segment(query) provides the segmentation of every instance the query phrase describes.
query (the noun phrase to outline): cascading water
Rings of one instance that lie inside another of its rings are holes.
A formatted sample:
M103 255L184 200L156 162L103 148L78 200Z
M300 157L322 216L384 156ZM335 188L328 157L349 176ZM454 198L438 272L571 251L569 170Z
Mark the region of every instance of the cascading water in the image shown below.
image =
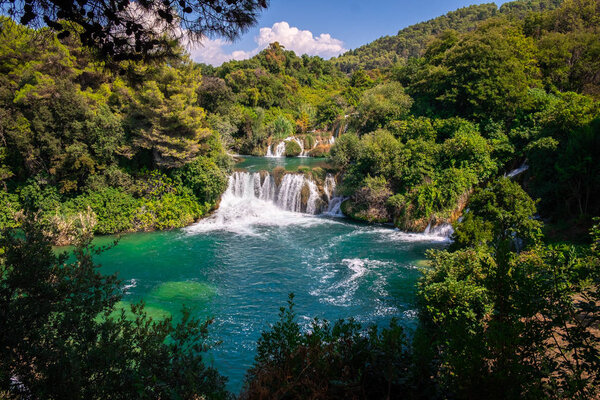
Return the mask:
M336 183L335 178L330 174L328 174L325 180L324 187L324 192L327 198L328 202L328 207L324 214L329 216L338 217L345 217L341 210L341 204L346 198L342 196L335 196Z
M434 227L431 227L431 221L424 230L423 234L427 236L437 237L448 238L454 233L454 229L450 223L443 223Z
M529 169L529 167L525 161L521 166L509 172L510 173L505 174L506 177L512 178L519 175Z
M275 145L275 150L273 153L273 144L269 145L267 149L266 157L272 158L276 158L283 157L285 150L285 142L279 142L276 147Z
M189 228L192 231L227 230L237 232L251 233L253 225L265 225L311 224L318 223L318 219L309 217L320 213L327 208L327 199L322 197L317 185L313 180L301 174L295 173L289 173L284 175L278 185L270 173L264 172L248 172L236 171L229 178L228 187L221 199L219 208L212 216Z
M332 136L328 139L317 137L314 141L313 146L309 148L305 148L304 141L303 139L294 136L290 136L276 144L270 144L267 148L266 157L271 158L277 158L285 156L285 146L286 142L293 141L297 143L301 150L301 151L298 157L309 157L310 151L314 149L320 145L333 145L335 142L335 138L336 137Z

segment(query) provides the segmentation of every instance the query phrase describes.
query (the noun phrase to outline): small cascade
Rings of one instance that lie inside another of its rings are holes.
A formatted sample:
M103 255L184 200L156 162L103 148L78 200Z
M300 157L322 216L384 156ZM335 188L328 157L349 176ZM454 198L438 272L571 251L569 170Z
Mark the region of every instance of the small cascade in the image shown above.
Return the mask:
M269 145L267 149L266 157L272 158L276 158L283 157L285 150L285 142L279 142L275 148L275 150L273 153L273 144Z
M504 175L507 177L511 178L521 174L522 173L529 169L529 166L528 166L525 161L521 166L513 170L506 174Z
M319 192L317 186L313 181L309 180L307 183L309 190L309 196L307 201L307 205L306 212L310 214L316 214L317 212L317 202L319 199Z
M330 174L327 174L324 184L324 192L326 196L328 201L331 201L335 193L336 183L334 176Z
M327 198L328 202L328 207L324 214L328 216L337 217L345 217L341 210L341 205L344 200L346 200L346 197L340 196L335 196L336 182L334 176L329 173L326 177L324 184L324 193Z
M341 204L348 198L340 196L334 196L329 202L327 211L324 212L324 215L341 218L345 216L341 210Z
M437 237L449 238L454 232L452 225L449 223L443 223L434 227L431 227L431 221L427 226L423 232L423 235Z
M430 234L431 228L431 221L430 221L427 226L423 232L423 234L428 235Z

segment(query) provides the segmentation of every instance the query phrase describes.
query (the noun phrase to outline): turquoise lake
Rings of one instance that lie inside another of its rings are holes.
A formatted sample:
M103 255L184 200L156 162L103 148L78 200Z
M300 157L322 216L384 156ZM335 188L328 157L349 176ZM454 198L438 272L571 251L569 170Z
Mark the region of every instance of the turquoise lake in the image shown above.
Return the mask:
M150 315L157 317L169 314L177 316L183 304L192 308L194 315L204 318L212 317L211 337L223 343L211 351L206 360L229 378L228 388L236 393L241 389L246 370L252 365L257 340L261 332L277 320L280 306L285 306L289 292L294 292L298 319L305 330L314 316L331 320L353 317L364 325L375 324L383 327L395 316L409 329L413 329L416 322L414 300L415 288L426 249L444 247L448 241L443 237L404 233L389 227L358 224L343 218L304 214L283 209L273 202L248 195L241 196L229 190L223 197L220 209L212 216L190 227L174 231L125 235L116 246L97 257L104 273L117 273L124 283L124 304L144 299Z

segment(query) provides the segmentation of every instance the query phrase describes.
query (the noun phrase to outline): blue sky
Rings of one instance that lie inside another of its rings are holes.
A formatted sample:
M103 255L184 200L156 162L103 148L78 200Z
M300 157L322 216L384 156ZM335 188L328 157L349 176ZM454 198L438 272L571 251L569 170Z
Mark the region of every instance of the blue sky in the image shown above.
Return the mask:
M204 47L191 49L192 56L195 60L217 65L229 59L241 59L250 57L265 47L269 42L277 40L296 52L317 55L327 58L349 49L353 49L385 35L394 35L399 30L410 25L442 15L450 11L473 4L485 3L490 1L464 0L424 0L418 1L396 0L373 0L369 1L347 0L271 0L270 6L260 17L257 25L233 44L229 44L221 39L204 41ZM505 1L496 1L497 6Z

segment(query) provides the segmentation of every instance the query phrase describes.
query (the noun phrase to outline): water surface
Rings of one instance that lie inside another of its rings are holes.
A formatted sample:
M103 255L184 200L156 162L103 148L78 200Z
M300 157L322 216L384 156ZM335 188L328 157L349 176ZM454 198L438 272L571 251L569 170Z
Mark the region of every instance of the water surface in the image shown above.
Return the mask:
M267 157L245 156L239 156L241 161L236 164L236 169L241 169L253 172L257 172L261 170L266 170L270 171L277 167L282 167L289 171L297 171L299 167L326 167L328 166L326 158L305 157Z

